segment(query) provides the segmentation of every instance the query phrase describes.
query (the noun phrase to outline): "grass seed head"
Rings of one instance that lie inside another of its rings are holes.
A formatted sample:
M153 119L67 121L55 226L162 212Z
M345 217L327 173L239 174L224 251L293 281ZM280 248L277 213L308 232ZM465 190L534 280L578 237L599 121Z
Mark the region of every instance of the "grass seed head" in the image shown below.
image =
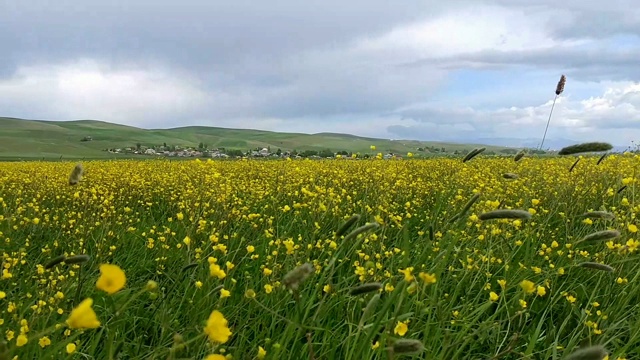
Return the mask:
M350 289L349 293L351 296L355 296L364 294L380 290L382 288L382 284L377 282L372 282L374 283L367 283Z
M605 358L608 354L607 350L603 347L599 345L595 345L597 346L592 346L580 349L570 354L565 360L601 360Z
M379 225L376 221L372 223L368 223L358 228L357 228L347 235L344 240L346 241L355 238L359 235L366 232L379 227Z
M62 254L64 255L60 255L50 260L44 267L46 269L52 268L52 267L61 263L65 261L66 257L66 255Z
M313 265L310 263L306 263L297 267L286 274L283 279L283 284L288 288L293 291L297 290L302 283L313 273L314 269Z
M621 235L619 231L617 230L602 230L604 231L600 231L592 233L588 235L587 235L579 241L579 243L584 242L588 242L603 241L615 239Z
M90 256L88 255L83 254L79 255L76 255L68 257L63 261L67 264L82 264L89 261L90 260Z
M614 220L616 216L612 213L604 211L590 211L579 216L593 219L610 220Z
M518 175L513 173L505 173L504 175L503 173L503 178L508 179L517 179L518 177Z
M561 149L558 154L561 155L569 155L588 152L596 152L607 151L612 149L612 145L607 143L601 142L590 142L584 143L568 146Z
M613 272L614 271L613 267L609 266L609 265L592 262L583 262L578 265L578 266L586 268L592 269L609 272Z
M570 172L572 172L580 160L580 158L578 158L573 164L570 168L569 171Z
M381 298L381 295L382 294L378 293L373 295L367 304L364 310L359 323L359 329L360 327L361 329L365 322L375 309Z
M69 185L76 185L81 181L84 170L82 164L78 163L74 168L71 173L69 179Z
M487 149L484 147L480 148L478 148L474 149L467 154L463 159L463 163L468 161L470 160L481 153Z
M522 159L525 155L525 151L523 150L522 150L521 151L517 153L514 157L514 161L517 162Z
M361 217L361 216L357 214L350 217L336 232L335 237L339 238L347 232Z
M596 165L600 165L600 164L605 158L609 153L605 153L598 159L600 160L598 160Z
M502 209L498 210L495 210L480 214L478 217L481 220L504 219L522 219L527 220L531 218L531 214L527 211L521 210Z
M392 349L394 354L398 354L413 355L418 354L424 351L424 346L421 341L413 339L400 339L395 341Z
M463 217L473 205L480 197L481 195L480 193L476 193L469 199L460 212L451 218L449 222L452 223L457 220Z
M565 75L561 75L561 77L558 83L555 91L556 95L560 95L564 90L565 85L566 81L566 77Z

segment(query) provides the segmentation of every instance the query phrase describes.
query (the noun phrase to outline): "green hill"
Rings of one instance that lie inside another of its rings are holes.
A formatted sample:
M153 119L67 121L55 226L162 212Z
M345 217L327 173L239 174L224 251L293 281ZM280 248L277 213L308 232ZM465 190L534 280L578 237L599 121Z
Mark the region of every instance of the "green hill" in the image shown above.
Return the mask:
M145 129L91 120L67 121L42 121L0 117L0 158L8 159L63 158L112 158L119 156L105 151L105 149L135 147L137 143L148 147L166 144L184 147L197 147L201 142L212 148L238 149L245 151L256 148L271 147L272 151L278 148L284 150L319 150L328 149L339 151L370 153L370 145L377 145L377 151L399 153L416 152L417 148L432 147L445 148L447 152L466 151L481 145L469 144L459 144L405 140L374 139L345 134L327 133L311 134L271 132L267 131L194 126L166 129ZM488 146L488 150L498 151L505 148ZM91 137L92 141L81 141L86 137Z

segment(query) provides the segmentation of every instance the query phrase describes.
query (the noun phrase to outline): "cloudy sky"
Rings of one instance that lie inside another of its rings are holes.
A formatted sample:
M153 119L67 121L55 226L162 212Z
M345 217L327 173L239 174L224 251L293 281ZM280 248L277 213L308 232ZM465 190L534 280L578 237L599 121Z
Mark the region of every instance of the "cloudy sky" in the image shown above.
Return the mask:
M560 74L568 76L565 92L558 98L547 137L551 139L604 140L623 146L640 139L640 9L634 0L460 0L438 1L325 0L233 1L206 0L15 1L0 1L0 43L4 44L0 64L0 116L50 120L94 119L148 128L202 125L310 133L330 131L385 138L459 141L494 140L507 138L538 139L542 136Z

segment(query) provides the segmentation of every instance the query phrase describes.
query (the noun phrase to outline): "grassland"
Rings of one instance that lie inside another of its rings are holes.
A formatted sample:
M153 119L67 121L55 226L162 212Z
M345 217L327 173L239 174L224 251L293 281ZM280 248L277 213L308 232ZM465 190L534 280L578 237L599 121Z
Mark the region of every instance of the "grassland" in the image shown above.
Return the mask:
M316 134L281 133L264 131L191 126L171 129L161 129L151 130L96 121L85 120L75 121L43 121L0 118L0 159L56 159L62 157L67 159L78 158L92 159L117 158L119 156L102 151L111 148L135 147L139 143L144 146L154 146L166 144L187 147L197 147L201 142L212 148L221 147L246 151L257 148L271 147L274 152L278 147L284 150L319 150L330 149L334 151L361 152L369 152L370 145L375 144L379 151L398 153L416 152L416 148L429 146L444 147L449 153L458 150L466 152L476 146L472 144L459 144L413 141L396 141L358 137L353 135L322 133ZM81 142L85 136L91 136L93 141ZM488 150L500 150L505 148L488 146Z
M633 155L609 155L597 166L598 157L585 157L569 172L576 157L507 159L479 156L468 162L449 158L425 160L291 161L86 161L85 175L76 187L67 182L75 162L0 162L0 237L2 261L0 300L0 359L43 359L395 359L404 358L408 340L421 359L562 359L582 346L600 344L610 351L610 359L634 359L640 356L638 203L635 196L639 159ZM521 210L517 218L482 220L487 213L497 209ZM339 230L355 214L361 216L347 230ZM600 240L580 241L595 232ZM503 178L505 172L519 175L514 179Z

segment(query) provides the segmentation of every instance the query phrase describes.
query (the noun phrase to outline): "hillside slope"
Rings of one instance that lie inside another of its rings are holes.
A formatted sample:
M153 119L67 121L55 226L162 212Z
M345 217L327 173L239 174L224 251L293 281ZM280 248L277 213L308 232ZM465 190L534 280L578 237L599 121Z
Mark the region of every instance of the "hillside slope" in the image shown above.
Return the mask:
M330 149L334 151L363 152L371 152L369 148L372 144L377 146L377 151L398 153L415 152L417 148L433 146L452 152L456 150L469 150L477 145L403 140L373 139L344 134L326 133L313 134L283 133L255 130L218 128L214 127L193 126L168 129L145 129L91 120L65 121L51 121L29 120L0 117L0 158L96 158L115 157L103 149L133 147L138 143L144 146L169 145L188 147L196 147L201 142L212 148L240 149L244 151L255 148L271 147L274 151L278 148L285 150L315 150ZM502 147L486 146L490 150L500 150ZM87 136L91 136L92 141L80 141Z

